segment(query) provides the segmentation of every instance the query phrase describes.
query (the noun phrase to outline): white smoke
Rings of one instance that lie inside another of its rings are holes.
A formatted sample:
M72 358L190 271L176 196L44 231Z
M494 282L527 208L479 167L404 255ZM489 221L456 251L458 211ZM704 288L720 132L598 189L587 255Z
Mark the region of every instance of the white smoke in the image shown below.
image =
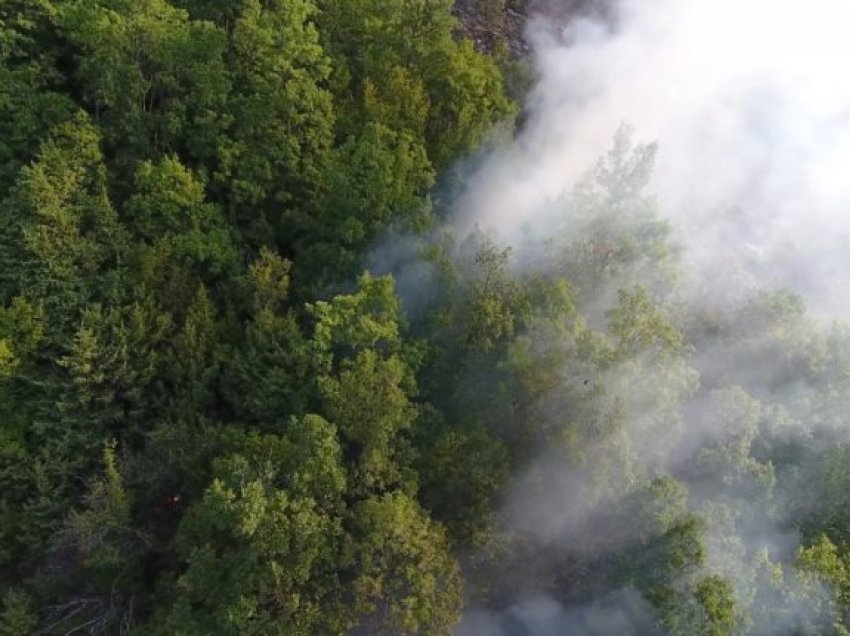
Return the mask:
M715 281L745 273L757 282L786 286L804 295L817 312L842 316L850 301L850 83L844 78L850 58L850 38L845 37L850 11L849 0L622 0L614 25L587 20L575 20L563 33L554 34L544 16L532 21L529 28L539 80L528 105L529 121L516 145L491 159L471 181L457 208L460 230L478 225L493 229L511 243L521 230L546 228L552 201L571 191L581 177L608 148L615 132L624 121L633 125L640 139L659 142L653 189L684 250L686 260L700 274Z
M531 20L528 30L538 81L527 105L528 119L514 145L491 155L472 178L456 206L455 225L460 238L477 227L519 246L527 236L548 236L558 217L570 212L570 194L601 156L605 155L617 130L628 121L639 139L659 143L651 189L681 251L684 269L691 274L689 298L722 309L731 287L783 287L801 295L814 315L839 319L850 312L850 82L844 78L850 65L850 0L620 0L611 23L579 18L557 33L544 15ZM613 622L595 622L599 605L570 609L541 597L496 615L477 608L466 615L459 634L603 634L650 633L634 627L635 607L645 606L634 591L612 596L606 610ZM513 485L505 511L514 527L526 523L542 542L571 541L592 519L580 505L582 481L543 458L530 472L548 471L551 490L537 497L521 478ZM744 542L751 552L763 547L775 555L791 556L799 537L754 516L749 538L736 537L734 528L709 528L709 566L723 571L723 559L735 559ZM689 417L690 428L667 469L691 460L717 431L715 422ZM759 633L777 633L817 613L812 607L786 605L781 619L763 618ZM645 436L647 447L636 449L639 461L655 461L654 436ZM627 428L648 415L632 410L626 413ZM737 590L758 587L751 579L731 581ZM702 357L726 359L720 348L699 353ZM598 300L607 305L612 290L599 289ZM741 376L755 377L762 369L736 369ZM791 424L800 431L808 424L803 417ZM623 537L613 537L610 548L616 550ZM753 428L774 416L762 415ZM706 409L697 403L690 414Z

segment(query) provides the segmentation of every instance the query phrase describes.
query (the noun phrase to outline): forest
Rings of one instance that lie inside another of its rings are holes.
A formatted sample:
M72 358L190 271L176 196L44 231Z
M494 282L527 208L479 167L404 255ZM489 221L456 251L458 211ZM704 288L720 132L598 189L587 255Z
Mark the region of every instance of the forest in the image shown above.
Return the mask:
M499 42L487 53L462 36L449 0L0 0L0 636L93 634L352 635L453 634L490 636L655 634L677 636L850 635L850 327L811 316L801 295L764 285L705 304L688 289L688 266L650 187L658 150L623 126L580 183L557 202L546 233L525 233L511 245L481 228L460 232L451 221L469 171L483 155L513 143L534 72ZM563 609L567 624L536 628L521 616L541 597Z

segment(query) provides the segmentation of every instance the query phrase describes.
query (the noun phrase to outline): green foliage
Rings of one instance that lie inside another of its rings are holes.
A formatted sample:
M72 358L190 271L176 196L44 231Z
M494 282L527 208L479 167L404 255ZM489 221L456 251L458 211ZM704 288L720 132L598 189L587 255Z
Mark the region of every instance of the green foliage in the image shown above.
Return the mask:
M632 293L621 289L618 293L618 305L607 314L610 321L609 328L612 335L616 340L618 355L626 358L648 351L655 353L680 353L685 345L682 335L666 321L663 315L653 303L645 289L639 287Z
M817 627L825 633L840 635L848 634L848 600L850 600L850 568L846 554L841 553L826 535L821 535L811 546L798 548L796 556L796 566L803 586L814 595L817 603L822 606ZM821 586L826 587L826 594Z
M737 632L736 604L732 588L728 582L718 576L708 576L697 584L695 591L695 597L703 612L704 616L699 633L708 636L723 636L727 634L733 634Z
M280 205L296 207L307 204L320 188L332 140L334 118L330 93L323 86L330 72L329 61L319 43L319 36L311 20L316 8L307 0L263 2L251 0L240 3L238 14L228 34L227 60L233 91L228 101L229 127L218 143L214 182L226 191L230 213L248 236L259 240L271 228L287 229L279 225Z
M167 367L162 374L177 389L168 405L175 416L189 420L214 407L215 397L214 393L220 370L219 332L215 308L205 287L199 286L191 304L187 309L182 327L171 339L171 348L167 355Z
M334 519L321 514L314 500L291 495L275 487L275 470L268 463L252 464L244 456L236 455L217 461L216 477L200 501L189 510L182 523L176 539L179 553L188 565L171 590L170 607L159 620L157 629L182 633L313 633L341 628L326 597L332 590L333 579L325 575L338 558L335 545L340 531Z
M426 131L429 117L430 99L422 79L410 69L404 66L396 66L390 70L388 74L379 81L367 78L364 82L363 95L363 111L366 119L390 130L409 134L414 139L422 139Z
M421 418L416 427L429 439L419 441L419 457L416 463L416 471L421 481L421 498L425 507L447 526L451 539L462 545L483 544L494 527L498 496L510 476L510 454L504 443L481 427L468 430L448 427L444 422L437 422L429 418Z
M374 633L414 634L419 633L447 633L458 620L461 607L461 588L458 566L447 550L447 544L441 528L433 523L416 503L403 493L393 493L363 501L355 510L353 522L354 556L352 568L355 573L353 589L359 628Z
M848 516L848 494L847 483L850 478L848 471L848 446L841 444L826 450L822 459L806 477L802 494L805 497L823 497L822 505L809 518L808 530L814 535L819 531L828 533L829 537L841 546L850 546L850 516Z
M627 590L648 602L659 632L674 634L846 634L850 609L848 412L850 331L809 318L801 298L783 290L761 290L727 308L688 298L669 229L648 189L657 148L633 143L627 127L616 135L612 149L560 205L545 237L509 247L477 231L454 242L449 230L435 231L458 162L468 161L516 112L505 92L521 95L530 78L527 62L483 54L458 36L450 0L6 0L0 3L0 591L0 634L450 634L467 605L483 605L497 613L537 594L579 608ZM505 2L481 1L481 18L494 24L504 18ZM391 248L370 252L380 272L401 271L400 280L364 271L370 249L383 241Z
M399 351L401 343L399 324L400 304L394 292L394 282L391 276L376 278L367 273L359 277L357 290L354 294L338 295L330 302L320 301L307 307L315 321L313 344L316 356L322 363L322 368L329 370L342 358L365 349L376 348L391 352Z
M47 444L56 445L58 454L78 460L92 456L108 438L120 438L143 431L148 424L152 409L153 386L161 372L162 349L170 321L148 303L137 303L123 308L105 311L97 304L85 309L66 354L55 361L64 372L53 375L56 403L52 421L35 426Z
M342 438L351 449L349 453L355 463L353 482L366 491L383 490L401 480L393 447L399 433L410 427L416 412L407 396L413 392L411 371L397 355L384 359L375 350L367 349L344 361L338 375L319 378L320 391L324 400L326 414L339 428Z
M111 444L106 446L104 453L105 472L103 477L94 482L85 501L86 511L72 514L69 520L69 531L77 548L83 555L83 562L86 567L96 570L103 569L113 569L122 563L126 555L116 537L128 533L131 520L129 498L122 484L116 461L115 446Z
M34 610L31 597L19 589L12 588L7 591L3 598L3 609L0 615L0 636L26 636L37 633L38 618Z
M44 315L41 309L32 305L21 297L15 297L7 308L0 308L0 377L10 377L32 358L44 336Z
M321 213L312 208L288 212L280 234L287 242L292 241L301 254L298 263L322 283L343 275L353 275L363 249L383 232L391 230L408 231L425 229L430 221L430 205L425 196L433 181L434 174L421 143L407 132L396 132L378 123L368 123L357 138L352 136L337 150L326 177L326 192L321 198Z
M429 196L438 168L473 150L493 123L511 114L496 62L455 41L449 4L232 0L6 1L0 5L0 584L7 592L0 625L5 632L294 633L341 633L360 625L382 625L394 632L446 632L459 616L461 579L443 531L419 505L414 430L425 407L415 375L426 354L410 336L392 278L364 274L351 292L339 292L341 283L362 267L363 250L388 231L421 232L434 226ZM491 479L482 465L467 494L483 520L507 475L503 467ZM444 462L489 438L472 435L457 445L446 428ZM504 460L498 441L479 461Z
M227 357L223 364L225 372L223 389L230 403L244 420L273 424L290 414L301 412L310 402L315 393L315 388L310 386L309 377L315 366L309 344L302 334L293 313L276 314L270 307L276 303L272 300L264 300L259 293L256 302L264 304L246 328L244 341Z
M190 20L185 12L174 7L165 0L144 0L140 2L120 0L105 0L96 2L68 2L58 11L58 27L76 51L76 77L84 105L94 113L96 121L122 169L130 169L133 161L190 148L200 154L222 128L221 113L229 83L223 57L226 42L224 33L208 22Z
M167 157L156 164L147 161L140 164L136 172L134 192L126 203L123 216L134 237L158 258L166 258L183 266L200 279L211 282L235 269L238 256L231 232L217 206L205 201L205 184L197 179L173 157Z
M466 336L469 346L486 351L494 346L497 341L510 338L514 334L518 306L522 300L519 283L508 273L507 266L510 250L501 250L491 243L485 242L476 254L474 261L479 273L470 287L469 314L469 330Z
M0 44L0 198L4 198L13 184L20 169L32 159L49 131L58 125L70 119L76 110L73 100L56 89L55 85L61 82L60 74L51 66L50 53L42 49L33 40L32 28L38 23L45 23L44 7L34 3L28 3L39 15L20 19L14 27L9 28L9 22L0 19L1 38L8 36L10 40L0 39L7 45ZM0 12L4 12L11 3L5 2Z
M32 301L44 303L52 320L69 320L86 303L106 291L104 278L108 268L114 267L126 248L124 232L107 197L103 157L100 150L98 131L84 115L78 114L71 122L59 125L41 146L32 164L23 168L12 191L2 206L2 229L0 235L2 254L0 281L0 298L7 302L18 294Z
M334 60L336 93L343 115L339 122L348 129L370 116L390 127L419 128L426 107L425 143L430 161L437 168L444 168L451 159L468 151L478 143L494 123L513 114L513 108L504 96L501 76L494 60L477 53L468 41L456 42L452 36L453 24L448 0L418 0L414 2L366 0L344 0L340 2L321 2L320 27L326 38L326 45ZM387 107L377 108L376 100L389 78L402 92L387 93ZM397 116L398 109L394 104L410 104L403 120ZM406 80L408 73L420 78L419 82Z
M383 491L400 483L405 462L399 455L399 434L410 428L417 412L409 400L416 390L410 352L401 347L398 299L394 296L392 278L374 278L365 274L360 280L356 294L336 296L330 303L318 303L310 308L316 322L313 340L314 355L321 364L318 385L324 414L338 426L349 456L353 461L353 483L363 492Z

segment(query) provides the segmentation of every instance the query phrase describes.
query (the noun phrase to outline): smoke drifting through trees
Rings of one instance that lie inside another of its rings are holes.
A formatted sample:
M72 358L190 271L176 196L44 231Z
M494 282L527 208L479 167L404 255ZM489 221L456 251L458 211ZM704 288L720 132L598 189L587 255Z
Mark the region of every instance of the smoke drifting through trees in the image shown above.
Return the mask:
M841 236L835 221L843 203L844 91L831 82L844 48L836 33L844 4L659 2L622 4L606 23L577 22L561 35L556 20L534 26L539 80L517 143L501 151L528 80L520 62L479 52L459 35L449 0L8 0L0 4L0 571L0 634L448 634L497 634L848 634L850 615L850 328L828 322L843 309ZM793 58L780 46L791 24Z
M824 519L835 502L805 500L825 485L816 477L839 465L826 449L847 439L845 399L847 360L840 351L843 329L828 324L850 310L850 235L845 217L850 206L850 86L842 78L850 52L844 29L850 17L850 1L754 0L622 0L611 23L582 18L557 35L544 15L530 22L538 82L528 102L529 119L514 146L491 155L472 178L456 207L455 227L461 237L482 231L513 247L513 267L524 275L601 271L599 278L571 276L581 311L593 326L615 330L618 291L640 284L653 293L664 315L689 341L682 348L661 346L636 351L634 360L587 369L569 355L555 382L534 399L538 426L571 428L571 420L595 416L575 413L575 387L605 386L609 411L596 414L600 422L621 421L584 449L582 460L571 462L559 451L541 453L513 483L502 507L501 526L515 541L533 543L519 579L529 582L509 610L478 607L468 611L458 634L650 634L646 598L654 587L574 591L580 571L569 572L570 559L604 568L666 536L694 513L702 523L705 554L684 569L729 582L737 606L730 633L820 633L831 620L835 579L811 575L807 519ZM630 512L648 486L653 501L666 500L672 520L645 530ZM554 334L532 333L535 351L571 348ZM625 246L647 248L656 240L669 246L667 253L624 257ZM680 574L670 587L701 602L708 587L682 592L689 574ZM688 494L661 491L669 474L687 487ZM688 634L687 618L664 621L665 630ZM794 298L776 290L788 290L804 299L810 319ZM634 140L651 140L659 146L631 146ZM609 159L588 178L597 157ZM712 632L703 615L693 624ZM669 222L670 236L659 230L659 221ZM573 270L562 259L582 261ZM664 602L652 597L657 613Z
M660 149L652 187L665 217L671 221L689 260L702 273L731 275L730 261L760 281L789 285L820 308L839 315L847 308L836 304L840 291L847 298L848 232L841 216L850 200L850 182L843 176L850 154L850 86L840 80L850 52L842 27L850 16L850 4L841 0L757 0L701 2L695 0L638 2L621 1L614 26L591 20L575 21L560 38L554 38L544 16L532 19L529 28L539 80L528 102L529 121L516 147L489 162L469 185L467 197L458 205L462 228L475 222L512 238L522 227L545 227L553 210L552 200L571 190L584 172L608 149L612 135L625 120L634 127L638 138L658 142ZM842 288L823 288L828 283Z

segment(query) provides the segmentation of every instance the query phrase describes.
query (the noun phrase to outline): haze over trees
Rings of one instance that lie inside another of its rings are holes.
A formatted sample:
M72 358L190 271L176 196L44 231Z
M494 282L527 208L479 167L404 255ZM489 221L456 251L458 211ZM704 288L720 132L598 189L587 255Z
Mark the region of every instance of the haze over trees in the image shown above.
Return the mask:
M494 615L538 594L573 608L629 604L646 634L846 634L850 628L850 453L847 446L850 332L809 319L800 297L766 288L710 312L680 291L684 264L649 187L656 147L635 143L626 129L569 198L547 237L508 247L480 232L456 240L444 224L462 163L512 124L517 64L458 39L449 0L2 0L0 18L0 634L450 634L469 608ZM371 266L370 249L397 241L422 273L414 282ZM776 546L773 537L797 537L792 546Z

